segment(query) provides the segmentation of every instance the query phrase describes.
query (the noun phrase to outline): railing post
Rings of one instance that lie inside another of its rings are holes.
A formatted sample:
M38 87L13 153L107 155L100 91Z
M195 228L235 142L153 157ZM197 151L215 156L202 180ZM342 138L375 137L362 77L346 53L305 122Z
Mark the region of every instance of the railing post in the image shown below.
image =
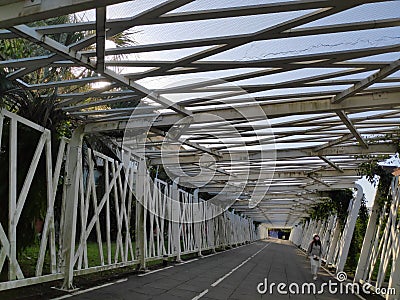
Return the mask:
M327 253L326 262L327 265L332 264L334 264L335 260L335 251L338 245L337 245L339 238L341 230L340 227L340 223L338 218L336 218L336 221L334 226L333 233L331 240L329 244L329 249L327 249Z
M199 190L198 188L194 190L193 199L193 203L194 211L193 209L194 219L194 232L197 249L197 254L200 258L202 255L201 251L202 249L202 234L201 230L202 222L201 205L199 199L198 192L199 194Z
M73 289L73 277L75 246L76 229L79 186L79 183L82 170L82 149L83 131L84 127L78 127L73 131L71 140L70 141L70 146L68 164L66 167L66 173L65 186L66 200L64 220L62 254L63 252L63 264L64 280L62 288L66 290Z
M393 300L398 299L400 291L400 244L399 246L400 241L399 236L400 238L400 234L398 234L396 239L394 245L395 248L393 249L395 257L394 257L392 266L391 273L388 285L388 290L393 289L395 293L388 293L386 299L389 300Z
M138 163L138 167L136 179L136 228L135 232L136 248L136 254L138 258L139 262L139 269L143 271L146 269L146 257L145 244L144 221L144 214L146 210L145 204L146 190L146 175L147 177L146 163L144 159L140 159Z
M324 258L327 253L327 246L330 242L331 231L334 224L335 216L331 214L326 222L326 227L324 232L323 233L323 237L321 237L321 241L323 246L324 244L323 255L322 255Z
M392 181L391 188L391 195L392 203L390 208L390 212L389 219L391 216L391 223L390 238L392 242L390 249L387 251L392 251L392 266L388 286L393 292L387 293L386 299L390 300L394 300L399 299L400 287L400 238L398 216L400 196L399 181L399 177L394 177Z
M17 139L17 120L13 117L10 124L9 145L9 200L9 226L8 230L9 236L9 261L8 280L16 280L17 266L17 225L15 221L14 215L17 207Z
M215 226L216 222L218 222L217 218L215 217L214 210L214 206L210 206L209 209L209 216L211 216L209 226L210 236L212 244L212 253L216 253L216 239Z
M373 241L375 237L375 233L377 228L377 221L380 211L378 202L375 197L368 223L367 228L363 242L354 278L354 282L359 282L360 279L365 279L367 269L368 269L367 265L370 257L373 245Z
M292 228L289 238L290 241L297 246L299 246L302 238L303 232L303 230L305 225L304 223L301 227L300 224L296 224L295 227Z
M363 197L363 190L360 185L356 184L357 194L355 199L351 202L349 212L344 230L341 238L339 251L338 258L338 262L336 268L336 272L340 272L343 271L347 258L350 245L359 211L361 205L361 201Z
M305 239L310 225L310 221L306 221L303 227L302 235L300 239L299 244L300 248L303 248L303 244Z
M219 233L221 239L220 243L223 249L225 250L227 246L226 231L225 213L226 212L222 212L222 213L218 215L219 220L220 224Z
M172 234L173 240L173 251L176 255L176 261L179 262L181 261L181 254L180 231L180 208L179 193L178 184L179 178L178 178L174 180L174 181L171 188L172 189L171 193L172 211L172 230L173 236Z

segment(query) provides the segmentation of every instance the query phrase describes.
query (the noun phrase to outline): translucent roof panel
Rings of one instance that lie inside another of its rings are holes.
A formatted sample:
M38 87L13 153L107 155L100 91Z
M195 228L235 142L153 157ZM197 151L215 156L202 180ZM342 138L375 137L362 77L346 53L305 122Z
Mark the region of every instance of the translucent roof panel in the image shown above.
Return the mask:
M367 3L347 10L343 12L338 13L334 15L323 18L298 27L299 28L304 28L314 26L323 26L337 24L342 24L350 21L353 22L359 22L375 20L383 19L398 18L400 17L400 10L398 1L387 1L382 3Z
M216 44L219 37L232 36L238 36L242 34L250 34L258 31L264 28L276 25L307 13L308 11L302 12L289 12L265 15L249 16L236 17L220 19L204 20L176 23L169 24L145 25L136 27L137 34L135 36L138 44L161 43L177 41L189 40L194 38L199 39L215 39Z
M136 16L154 7L168 1L164 0L151 0L141 1L131 0L133 1L128 1L121 3L107 6L107 19L116 19L132 17ZM91 20L95 20L95 10L86 10L88 11L79 12L79 15L84 15L87 19Z
M237 0L224 1L202 0L199 0L192 2L174 10L170 13L186 12L195 11L200 11L218 9L246 6L254 5L265 4L266 2L262 0L249 0L245 1ZM268 3L274 3L289 2L284 0L269 0ZM293 1L293 3L295 2L297 1Z
M396 28L386 28L384 29L378 29L356 32L356 37L354 32L344 33L332 33L320 36L296 37L263 41L256 41L219 54L214 55L203 60L207 61L232 60L249 61L259 59L264 59L280 57L289 57L301 55L310 55L320 53L328 53L338 51L343 51L356 49L358 50L398 44L400 40L399 30Z

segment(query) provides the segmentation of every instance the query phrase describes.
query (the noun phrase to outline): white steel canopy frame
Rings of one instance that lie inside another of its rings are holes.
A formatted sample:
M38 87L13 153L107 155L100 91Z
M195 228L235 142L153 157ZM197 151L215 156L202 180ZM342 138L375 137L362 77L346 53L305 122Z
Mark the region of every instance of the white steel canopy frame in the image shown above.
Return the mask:
M169 158L177 155L176 149L162 154L158 143L171 127L184 117L195 120L196 115L207 113L225 120L224 125L209 119L203 119L185 131L185 137L179 150L179 168L192 175L198 171L199 161L216 175L199 190L217 195L228 184L233 192L239 184L244 184L246 193L262 193L255 186L256 176L274 164L275 171L263 200L254 208L249 208L245 192L237 199L234 208L258 221L279 227L294 226L307 212L307 208L318 200L316 191L353 187L358 178L357 167L366 160L367 155L392 154L396 151L387 138L398 134L400 110L399 44L393 34L400 24L399 1L353 0L344 1L322 0L278 1L244 5L238 2L213 4L190 0L146 1L57 1L37 0L30 1L1 1L0 6L0 39L22 38L46 48L48 55L0 61L0 66L9 70L8 78L27 89L52 92L55 87L59 87L56 106L81 122L87 135L94 132L122 134L127 124L137 130L150 126L152 142L147 145L146 157L152 165L169 165L172 169L177 161ZM58 68L86 68L93 71L93 77L29 84L24 81L24 75L48 66ZM70 13L78 13L89 9L95 10L87 21L59 25L39 26L22 24ZM138 31L136 44L118 47L109 46L106 40L127 30ZM85 33L85 38L71 45L65 45L52 39L50 35L77 31ZM249 152L246 164L250 174L243 174L241 161L232 161L228 151ZM237 108L251 115L259 107L270 120L266 124L259 114L250 120L239 114ZM246 149L237 149L238 143L232 138L231 125L243 138ZM115 105L141 99L140 109ZM350 47L344 42L334 45L339 39L349 40L349 36L361 40ZM375 10L375 17L358 18L359 11ZM260 153L276 150L276 158L266 161ZM376 35L394 37L389 41L373 40ZM115 12L130 11L129 7L135 7L134 12L119 17ZM96 82L103 82L102 88L96 87ZM362 39L371 42L366 47Z

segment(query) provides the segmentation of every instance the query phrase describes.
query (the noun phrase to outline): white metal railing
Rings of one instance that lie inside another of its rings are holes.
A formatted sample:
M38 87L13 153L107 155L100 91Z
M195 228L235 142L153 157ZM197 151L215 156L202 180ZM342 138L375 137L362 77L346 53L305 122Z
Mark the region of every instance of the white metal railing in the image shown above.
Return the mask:
M344 225L344 229L342 232L338 217L335 215L331 215L327 220L317 220L311 219L302 224L300 224L292 229L289 239L291 241L305 251L306 251L315 233L319 235L323 247L322 260L326 262L326 264L336 268L337 272L342 271L347 258L349 249L360 207L362 196L363 198L363 189L356 183L357 191L357 196L349 203L348 212L348 216Z
M78 210L80 218L80 233L77 237L79 241L74 256L74 265L76 270L90 269L90 271L103 270L108 267L132 264L137 262L135 256L131 234L131 223L133 196L132 190L136 166L133 161L127 164L111 158L96 151L92 151L88 148L88 159L87 174L84 174L82 166L79 171L79 177ZM95 234L99 259L98 264L93 263L90 265L88 259L88 239L93 232ZM95 168L95 160L102 170L102 177L105 189L100 195L96 186L95 172L99 170ZM111 236L112 229L111 224L114 224L114 231L115 235ZM76 272L76 274L89 272ZM103 231L106 237L102 236ZM103 249L105 245L105 252Z
M397 299L400 292L400 187L399 176L393 178L388 199L384 205L380 207L378 202L374 201L356 271L354 278L354 282L369 283L372 290L379 291L383 289L386 293L381 295L388 299ZM321 222L314 220L310 220L293 228L289 239L304 250L306 250L313 233L319 233L325 247L323 258L327 263L338 268L338 263L342 261L342 266L347 257L345 249L347 243L347 248L351 240L359 205L357 198L349 204L349 215L345 226L345 230L342 233L336 216L331 216L328 220ZM389 280L385 281L386 274L389 274Z
M399 176L393 178L390 188L388 199L382 207L379 207L379 203L375 200L372 209L371 214L361 252L355 277L355 281L368 282L374 290L379 290L383 288L392 289L396 294L389 292L384 295L386 299L397 299L400 292L400 232L400 216L399 212L400 206L400 195ZM385 275L389 273L389 281L385 282Z
M51 136L50 131L26 119L5 110L0 110L0 149L3 135L8 123L8 132L9 140L8 144L9 162L8 166L2 166L2 168L7 168L9 172L8 215L8 220L7 224L0 224L0 271L3 271L6 266L6 259L8 263L8 280L4 282L0 282L0 290L31 284L53 280L61 278L62 275L57 267L56 242L55 235L54 204L65 146L65 140L61 141L60 148L54 170L53 167L51 149ZM47 202L43 228L39 243L40 245L36 251L37 258L35 271L35 275L28 278L22 269L17 251L17 243L22 242L17 240L17 227L20 221L20 218L25 205L30 199L27 198L34 178L38 168L39 162L42 156L44 157L46 172L46 204ZM27 174L22 174L24 177L22 188L18 192L17 187L17 175L21 176L17 163L18 159L18 144L20 140L17 132L22 128L27 128L40 134L40 137L36 145L32 145L35 149ZM49 253L48 268L49 272L44 272L45 256L47 251ZM6 232L5 227L9 229Z
M243 243L247 241L252 241L256 239L255 228L252 221L249 219L241 217L229 211L224 211L219 207L197 198L194 194L189 193L181 189L177 190L180 200L178 208L179 212L179 218L178 222L174 222L172 214L174 202L168 201L173 193L174 185L170 185L158 179L154 179L154 186L151 193L152 180L148 177L146 187L146 194L144 207L147 209L144 220L145 224L145 244L146 258L160 258L164 256L176 256L180 253L193 253L205 250L237 244ZM173 226L177 225L180 239L179 247L174 247L174 233Z
M181 254L195 253L227 246L240 244L258 239L255 227L252 220L222 209L218 206L198 198L198 191L191 193L178 188L177 183L169 184L158 179L152 180L148 174L144 161L128 153L129 159L122 162L91 149L82 149L82 138L61 139L58 152L53 166L51 151L51 135L50 131L8 111L2 110L0 116L0 149L3 128L9 128L9 197L9 218L6 224L0 224L0 271L8 269L7 280L0 282L0 290L14 288L64 278L64 288L71 288L73 276L131 265L145 266L146 261L167 257L176 257L179 261ZM46 194L47 204L43 230L37 252L37 259L34 276L26 277L20 265L17 249L17 234L16 229L32 182L42 155L46 165ZM21 125L39 132L40 136L22 187L18 194L16 185L18 132ZM55 214L55 205L61 208L59 213ZM145 171L140 174L139 166ZM58 187L60 196L56 197ZM57 198L61 203L54 203Z

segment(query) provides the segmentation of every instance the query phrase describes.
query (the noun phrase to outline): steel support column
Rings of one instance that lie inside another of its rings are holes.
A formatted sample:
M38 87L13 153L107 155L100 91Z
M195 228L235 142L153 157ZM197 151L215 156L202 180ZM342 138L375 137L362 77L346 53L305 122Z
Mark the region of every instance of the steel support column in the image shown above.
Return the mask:
M395 293L395 294L391 293L388 293L386 299L388 300L392 300L399 299L400 287L400 244L399 235L397 235L397 238L394 244L394 251L393 251L395 256L393 262L391 273L388 286L388 289L394 289Z
M386 299L399 299L398 295L400 291L400 259L399 232L398 234L399 228L398 215L400 202L399 177L395 177L392 181L390 190L392 201L390 208L389 216L387 221L387 225L391 224L387 231L388 235L386 241L387 239L387 245L382 252L386 252L386 256L381 262L383 261L383 270L381 271L382 262L378 272L377 281L382 285L385 275L390 259L392 260L392 265L389 282L389 287L394 289L396 295L390 295L388 292Z
M15 280L17 277L16 273L17 273L16 267L17 257L17 233L14 215L17 205L17 140L17 136L18 132L17 127L17 121L14 117L10 122L9 149L10 149L9 156L9 219L9 229L8 227L10 249L8 277L9 280Z
M334 264L335 262L335 256L337 245L340 235L340 230L341 232L339 220L337 218L335 228L334 226L333 236L330 243L329 248L327 252L326 264Z
M70 143L69 159L66 172L65 186L66 200L63 234L63 264L64 280L62 288L66 290L73 289L73 272L74 266L75 246L76 230L77 214L79 185L79 180L82 169L82 144L84 127L79 127L74 130Z
M180 210L179 191L178 186L179 178L175 179L171 187L171 192L172 214L172 228L173 248L173 252L176 256L176 261L179 262L181 261L181 254L180 231Z
M360 279L365 279L367 270L368 268L369 260L374 242L377 225L377 221L380 211L379 204L375 196L375 199L372 208L371 214L369 218L368 224L359 258L356 271L354 278L354 282L359 282Z
M202 255L201 251L202 245L201 225L202 226L201 220L202 220L201 216L200 203L198 193L199 193L199 189L198 188L194 190L193 198L194 206L193 215L194 213L194 232L195 238L194 236L197 251L197 255L201 257Z
M329 246L330 248L331 243L332 231L335 224L336 218L336 216L335 215L331 215L328 220L327 226L326 230L322 239L322 243L324 246L323 253L323 257L327 257Z
M139 261L139 269L143 271L146 269L146 254L145 243L144 220L144 214L146 210L144 206L146 193L145 194L146 175L147 177L146 166L146 162L144 159L140 159L138 164L138 168L136 178L136 224L136 232L135 236L136 242L136 254Z
M356 184L357 194L355 198L351 203L349 208L349 212L344 230L342 236L340 243L340 247L338 257L338 262L336 268L336 272L340 272L343 271L347 258L350 245L359 211L361 205L361 201L363 197L363 190L360 185Z

